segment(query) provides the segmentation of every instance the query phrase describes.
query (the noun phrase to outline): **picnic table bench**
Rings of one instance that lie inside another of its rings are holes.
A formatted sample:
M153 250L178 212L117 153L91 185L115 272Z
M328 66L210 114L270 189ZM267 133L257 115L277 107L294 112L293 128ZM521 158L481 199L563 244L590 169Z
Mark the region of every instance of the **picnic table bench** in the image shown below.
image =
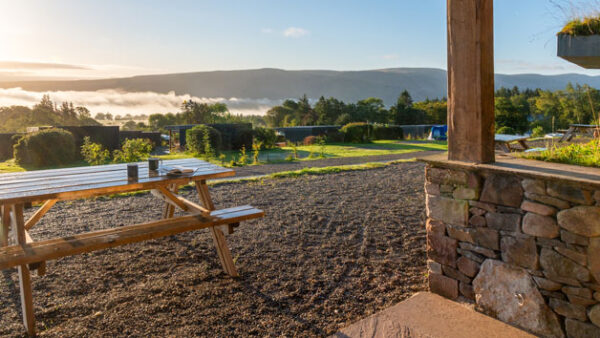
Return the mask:
M513 148L511 144L515 142L521 145L524 151L525 150L529 149L528 145L524 142L529 138L528 136L520 135L496 134L495 135L495 142L506 152L510 152L514 150L519 150L521 149Z
M159 171L149 171L147 162L138 162L139 174L138 180L128 180L127 175L127 165L123 164L57 169L5 174L0 174L0 270L17 267L18 271L23 320L28 334L35 335L35 325L30 270L37 270L41 276L46 272L46 261L89 252L209 227L223 269L230 276L238 276L225 238L241 221L262 217L264 212L248 205L216 210L209 193L206 180L236 175L233 170L195 159L164 161L165 166L181 166L194 169L194 172L177 176L169 176ZM69 200L142 190L149 190L164 203L162 219L146 223L124 226L58 238L36 241L28 233L51 208L58 201ZM179 187L191 183L195 184L201 205L177 195ZM28 220L24 220L24 205L30 203L43 203ZM174 217L176 207L184 211L184 216ZM8 237L12 231L12 243Z
M559 141L560 142L565 141L569 141L577 134L594 134L594 132L600 130L600 125L582 124L571 124Z

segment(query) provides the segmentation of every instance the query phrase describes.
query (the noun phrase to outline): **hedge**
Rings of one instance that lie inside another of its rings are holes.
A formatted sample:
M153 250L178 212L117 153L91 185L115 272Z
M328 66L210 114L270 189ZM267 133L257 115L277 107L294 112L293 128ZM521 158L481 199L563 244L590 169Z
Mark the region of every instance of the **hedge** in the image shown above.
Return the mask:
M206 153L209 148L212 155L221 150L221 133L214 128L206 125L198 125L186 131L187 149L197 154L203 154L210 155ZM208 149L205 141L207 132L210 144Z
M36 167L43 167L63 165L71 163L77 158L78 153L73 135L67 131L62 129L52 128L24 135L14 146L14 155L16 163L20 165L26 165Z
M277 140L277 135L274 129L261 127L257 127L253 130L254 136L254 140L262 145L261 149L268 149L274 147Z
M398 140L403 138L403 131L402 127L398 126L380 125L373 125L373 139L378 140Z
M370 142L373 138L373 126L370 124L362 122L358 122L356 123L350 123L343 126L340 130L344 135L344 142L359 143L366 143Z

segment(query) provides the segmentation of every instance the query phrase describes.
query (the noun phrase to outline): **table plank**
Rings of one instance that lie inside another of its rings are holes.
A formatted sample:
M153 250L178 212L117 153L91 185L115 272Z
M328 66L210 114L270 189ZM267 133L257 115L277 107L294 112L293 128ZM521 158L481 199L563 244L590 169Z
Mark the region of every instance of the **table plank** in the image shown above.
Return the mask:
M235 174L233 170L225 168L196 159L164 161L165 166L179 165L192 168L200 168L197 172L177 177L170 177L165 175L157 176L150 176L145 162L139 162L140 174L137 181L131 181L127 180L126 164L102 166L95 166L92 171L87 167L82 167L84 172L77 173L76 168L52 169L49 177L45 175L44 171L39 171L34 175L22 175L18 177L8 174L0 174L0 181L6 183L0 185L0 204L24 203L52 199L57 199L61 200L77 198L82 198L116 193L150 189L171 184L187 184L193 181L231 176ZM61 171L65 171L66 175L61 175ZM10 177L6 182L5 182L5 177Z
M502 143L506 143L524 140L526 140L530 137L523 135L516 135L500 134L496 134L495 137L495 141L498 142Z

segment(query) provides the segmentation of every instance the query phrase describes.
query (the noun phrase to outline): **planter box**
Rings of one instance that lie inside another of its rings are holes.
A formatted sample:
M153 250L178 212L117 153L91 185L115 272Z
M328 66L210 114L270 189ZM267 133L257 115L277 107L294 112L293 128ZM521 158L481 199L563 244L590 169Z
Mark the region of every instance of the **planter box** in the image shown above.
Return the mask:
M587 69L600 69L600 35L580 36L574 36L563 34L559 34L557 37L558 42L557 55L566 60Z

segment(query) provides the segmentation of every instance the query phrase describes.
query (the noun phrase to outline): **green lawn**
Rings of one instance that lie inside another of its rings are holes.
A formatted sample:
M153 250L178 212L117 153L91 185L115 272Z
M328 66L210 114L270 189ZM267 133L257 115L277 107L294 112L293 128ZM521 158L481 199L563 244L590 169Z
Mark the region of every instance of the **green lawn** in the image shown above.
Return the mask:
M301 146L297 147L298 160L305 161L323 158L358 157L382 155L400 154L434 150L447 151L447 143L444 141L408 141L386 140L379 140L371 143L359 144L346 143L328 144L323 148L319 145ZM260 151L259 160L262 163L275 163L284 161L291 156L293 156L293 147L278 148ZM225 164L229 163L233 160L239 161L241 155L239 151L224 151L225 158L224 160ZM159 156L164 159L176 159L192 156L186 152L180 152L167 155ZM247 150L248 164L253 161L252 152ZM217 159L214 163L221 163Z
M435 141L408 141L386 140L379 140L371 143L361 144L342 143L336 144L327 144L323 149L320 145L302 146L297 147L298 160L303 161L314 160L324 158L357 157L411 153L415 152L435 150L447 151L447 143ZM286 147L259 151L259 161L261 164L282 162L291 156L293 157L293 151L292 147ZM0 163L0 173L14 172L30 170L29 168L24 168L18 165L12 159ZM229 165L232 160L239 162L241 156L239 151L226 151L222 153L226 156L223 163L217 159L210 160L215 163ZM157 156L165 160L187 158L192 157L192 154L185 152L177 152L172 154ZM246 152L247 158L247 164L253 163L253 155L251 150ZM79 162L69 166L85 166L86 162ZM320 156L322 151L323 157Z

